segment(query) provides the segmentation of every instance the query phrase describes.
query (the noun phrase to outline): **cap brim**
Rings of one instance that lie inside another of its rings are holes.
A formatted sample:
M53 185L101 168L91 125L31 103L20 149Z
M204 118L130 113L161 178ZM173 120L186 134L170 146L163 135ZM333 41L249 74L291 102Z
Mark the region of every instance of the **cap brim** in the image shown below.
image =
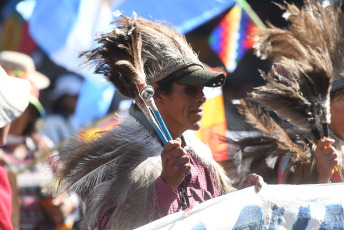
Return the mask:
M343 88L344 88L344 79L342 79L340 80L335 81L332 83L331 92L334 92Z
M0 127L3 127L14 120L22 114L27 107L29 103L29 97L31 85L27 80L7 76L6 72L0 67L1 74L0 87Z
M35 86L36 87L40 90L45 89L45 88L49 87L50 83L50 79L46 76L39 72L35 71L36 72L31 72L27 77Z
M198 86L213 87L218 87L223 85L225 81L225 76L223 73L209 70L201 69L190 73L186 76L179 79L175 82L186 85Z
M171 81L186 85L196 86L217 87L222 86L224 83L226 78L224 73L215 71L207 70L202 67L203 66L197 65L192 65L177 71L165 78L156 83L160 85L166 82L167 82Z

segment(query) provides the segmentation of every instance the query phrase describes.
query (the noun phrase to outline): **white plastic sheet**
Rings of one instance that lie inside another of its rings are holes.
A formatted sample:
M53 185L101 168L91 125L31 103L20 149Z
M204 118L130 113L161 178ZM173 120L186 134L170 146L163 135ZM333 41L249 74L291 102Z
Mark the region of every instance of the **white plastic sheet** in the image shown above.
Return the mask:
M344 199L344 183L336 184L302 185L267 185L258 193L256 193L254 187L251 187L216 198L195 206L189 213L181 212L170 215L144 226L138 229L142 230L149 229L230 229L250 229L254 230L265 229L293 229L297 230L304 229L344 229L344 215L343 211Z

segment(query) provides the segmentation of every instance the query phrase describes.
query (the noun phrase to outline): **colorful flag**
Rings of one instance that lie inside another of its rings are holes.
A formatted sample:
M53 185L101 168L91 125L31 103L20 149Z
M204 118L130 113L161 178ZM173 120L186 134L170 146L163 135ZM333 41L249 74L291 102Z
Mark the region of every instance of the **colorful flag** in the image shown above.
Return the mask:
M235 5L229 12L225 17L213 31L209 37L209 43L211 48L219 57L225 66L228 72L233 72L235 69L239 60L243 57L245 53L248 49L252 48L254 41L251 35L255 32L257 28L240 6Z
M92 127L82 131L80 135L79 136L79 140L85 142L90 142L95 141L100 137L102 133L107 132L111 130L116 126L120 124L123 120L122 118L127 114L128 110L124 111L118 111L110 114L104 117L95 123ZM118 112L119 114L116 113Z
M212 152L214 160L219 161L228 160L228 144L221 140L226 134L227 128L225 116L223 95L222 94L222 90L219 88L205 88L204 92L207 99L203 106L203 117L201 121L201 129L195 135L204 143L208 145Z
M6 17L2 25L2 33L0 36L0 50L9 50L16 51L30 55L38 47L31 37L28 30L28 24L17 12L12 12L10 16Z

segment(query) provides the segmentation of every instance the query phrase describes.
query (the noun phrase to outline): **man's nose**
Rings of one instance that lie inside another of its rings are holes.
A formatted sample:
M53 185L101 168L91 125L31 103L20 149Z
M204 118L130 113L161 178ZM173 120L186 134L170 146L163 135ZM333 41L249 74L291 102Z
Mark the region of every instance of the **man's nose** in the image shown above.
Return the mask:
M204 90L200 90L198 94L198 98L200 102L201 101L203 103L205 103L206 99L205 95L203 91Z

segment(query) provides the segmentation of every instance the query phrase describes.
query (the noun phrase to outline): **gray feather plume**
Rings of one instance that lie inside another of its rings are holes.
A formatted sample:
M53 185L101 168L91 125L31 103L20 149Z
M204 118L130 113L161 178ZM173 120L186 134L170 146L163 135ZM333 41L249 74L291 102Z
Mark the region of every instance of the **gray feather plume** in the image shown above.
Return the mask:
M119 23L120 25L117 29L107 34L103 34L95 40L101 45L95 49L84 52L79 56L85 58L83 62L83 66L95 66L95 73L100 73L105 75L116 87L123 95L135 99L139 92L137 86L144 83L146 81L143 67L143 61L141 56L142 42L141 35L137 28L136 23L137 19L135 14L131 19L121 14L122 19L119 19L113 23Z
M290 22L290 26L284 29L277 28L270 24L270 28L266 29L262 29L258 37L259 41L256 46L257 53L274 58L275 65L268 74L262 73L267 81L267 86L256 89L251 95L251 99L260 103L268 109L274 111L282 118L297 126L307 129L314 129L321 126L320 123L330 123L330 91L333 80L336 79L338 70L342 71L338 64L338 58L344 62L343 57L339 58L343 48L342 32L343 14L331 4L322 4L310 0L306 0L304 7L299 8L292 4L286 3L286 7L279 5L283 10L286 10L285 17Z
M151 185L161 173L161 168L160 153L162 150L161 144L157 140L153 139L148 131L139 126L134 118L127 119L110 131L102 133L100 138L96 140L92 140L92 145L88 144L88 139L79 140L87 137L79 136L62 150L58 156L58 160L59 164L55 165L55 177L61 179L60 183L57 189L56 194L66 191L73 191L77 192L85 203L87 209L83 217L84 218L82 229L95 229L98 221L98 217L105 210L109 208L113 208L113 213L111 213L110 224L114 228L127 228L132 229L152 218L155 201L150 200L155 190ZM114 205L122 207L128 200L130 196L134 204L141 204L115 210ZM130 227L124 215L129 212L137 218ZM133 207L144 207L151 211L149 215L141 210ZM142 188L147 191L141 193ZM148 153L144 156L142 152ZM153 156L152 153L158 153ZM116 135L112 135L113 131ZM148 139L150 144L147 144Z
M248 99L258 103L263 108L275 112L283 121L273 125L274 129L269 129L270 125L263 122L262 115L259 110L250 112L250 108L242 103L240 110L248 123L255 127L256 132L249 135L244 134L240 136L229 136L228 140L235 148L239 149L235 154L233 162L238 171L245 166L250 168L250 172L254 172L262 175L266 181L273 183L277 181L277 168L271 169L270 166L276 166L276 152L281 155L291 155L289 177L285 179L294 183L304 183L314 177L309 175L314 171L311 164L306 167L298 167L299 171L291 172L295 165L308 163L312 160L310 152L315 148L318 138L312 134L312 130L321 127L320 123L330 123L329 105L330 101L330 91L333 81L343 79L344 49L344 18L341 9L326 1L321 3L311 0L304 0L304 7L300 8L291 3L286 3L278 6L287 12L283 15L291 24L286 28L278 28L269 23L269 28L261 28L257 36L258 40L255 46L256 54L263 58L267 57L273 60L273 65L270 71L261 73L266 82L265 86L257 87L249 94ZM275 137L276 130L284 136L276 135L277 141ZM279 143L279 139L284 141ZM290 150L286 146L291 146Z
M333 74L330 60L327 54L320 49L316 50L307 49L309 63L303 63L290 59L284 58L278 63L274 65L268 73L261 73L266 81L266 86L257 87L249 96L250 99L259 103L266 109L276 112L281 118L286 120L294 125L310 130L320 125L320 123L330 123L330 117L329 105L330 99L330 88L333 78Z

